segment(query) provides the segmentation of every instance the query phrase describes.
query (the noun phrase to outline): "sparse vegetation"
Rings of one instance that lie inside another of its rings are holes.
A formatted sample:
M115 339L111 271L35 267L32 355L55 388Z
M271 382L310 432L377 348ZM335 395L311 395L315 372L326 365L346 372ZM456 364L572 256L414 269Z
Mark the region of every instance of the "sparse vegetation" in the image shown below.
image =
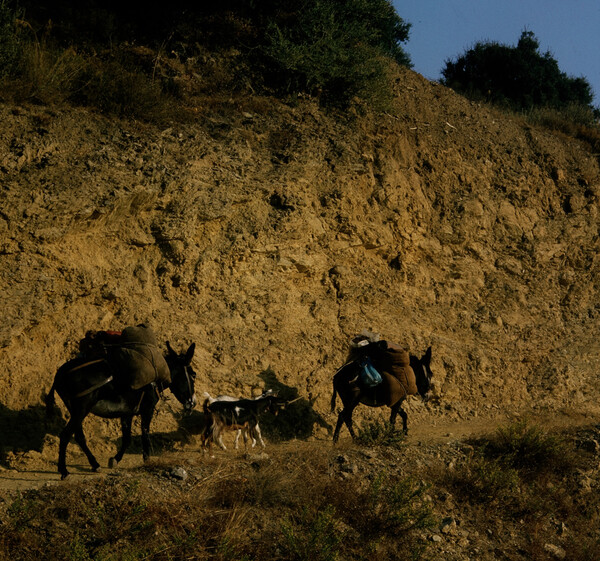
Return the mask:
M394 427L387 422L376 421L372 421L360 427L357 432L357 442L365 445L374 446L386 446L393 445L397 446L403 443L405 439L404 433L398 427Z
M267 459L233 455L222 461L193 461L185 465L190 477L185 481L173 479L171 461L159 460L120 476L57 485L17 495L5 508L0 526L0 559L27 560L35 557L86 560L130 559L303 560L377 559L430 560L439 558L440 550L431 546L433 536L445 533L445 552L450 544L473 556L490 537L499 543L511 534L509 550L522 552L515 559L548 561L547 543L560 545L568 561L593 561L600 545L597 527L600 511L600 501L590 485L583 484L595 457L574 443L587 438L582 431L575 441L567 435L548 433L524 422L500 428L493 436L470 442L457 465L449 468L441 455L448 451L447 444L429 451L414 447L410 456L391 446L374 447L366 461L361 447L345 449L345 458L361 466L349 476L340 466L338 453L324 442L310 447L271 449ZM462 534L470 537L459 546L455 544ZM372 459L386 456L385 467Z
M483 526L490 525L499 520L509 524L517 522L529 529L530 539L527 548L529 559L546 559L547 552L543 549L544 541L550 539L552 523L556 524L558 519L569 526L568 545L571 552L568 559L593 559L589 556L598 543L598 535L592 528L600 513L600 501L586 492L582 494L577 482L586 455L576 452L572 443L561 436L549 433L536 426L522 421L499 429L494 436L473 442L473 450L464 463L455 469L441 474L438 482L445 486L462 501L483 507L478 512ZM586 503L586 509L581 509L582 501Z
M78 485L62 485L28 493L17 498L9 508L5 523L0 526L0 558L22 559L41 558L70 559L279 559L283 560L314 559L330 561L340 558L366 558L377 549L382 559L397 559L396 553L417 559L424 548L417 532L432 524L431 506L423 500L425 486L392 474L379 477L365 487L361 478L346 480L331 472L326 451L280 458L276 461L254 465L236 462L227 466L207 466L191 484L175 484L169 478L169 465L156 464L129 476L92 481Z

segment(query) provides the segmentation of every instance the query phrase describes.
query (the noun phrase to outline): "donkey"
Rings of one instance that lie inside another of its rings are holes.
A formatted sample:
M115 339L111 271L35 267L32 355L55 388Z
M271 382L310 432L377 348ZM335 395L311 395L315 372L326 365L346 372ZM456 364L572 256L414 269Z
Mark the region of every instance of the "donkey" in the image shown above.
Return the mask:
M404 434L408 434L407 415L401 406L407 395L407 391L397 378L386 372L381 372L382 382L373 387L365 387L358 384L358 362L349 362L337 371L333 379L333 393L331 403L331 411L335 412L336 395L339 394L343 404L343 408L339 413L336 427L334 432L333 441L337 443L342 425L345 423L353 439L355 435L352 424L352 413L356 406L361 403L371 407L380 407L385 405L391 408L390 425L394 426L398 414L402 417ZM418 393L426 401L430 398L432 375L430 367L431 357L431 347L429 347L421 359L410 354L410 365L415 374Z
M179 401L184 405L184 411L189 412L196 406L194 386L196 375L191 366L196 344L192 343L186 352L181 354L176 353L167 341L168 352L165 357L171 376L171 384L151 383L137 389L131 389L113 378L114 370L105 359L76 358L65 363L58 370L51 388L45 399L47 416L53 416L55 401L54 392L58 393L70 413L70 419L60 433L59 442L58 470L63 480L69 475L66 465L66 453L68 444L72 435L85 454L94 472L101 467L88 447L82 426L83 421L90 412L102 418L119 418L121 422L122 436L121 446L116 455L109 460L109 467L114 467L122 458L131 441L131 429L134 416L141 415L142 451L144 461L148 460L150 453L150 441L149 437L150 425L157 404L164 389L168 387Z

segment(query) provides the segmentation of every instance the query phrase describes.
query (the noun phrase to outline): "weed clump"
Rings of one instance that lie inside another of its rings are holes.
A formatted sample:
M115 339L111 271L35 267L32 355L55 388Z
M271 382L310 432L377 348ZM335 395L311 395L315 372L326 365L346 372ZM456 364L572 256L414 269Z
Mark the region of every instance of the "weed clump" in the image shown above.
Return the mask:
M383 423L379 421L374 421L360 427L357 433L357 442L367 446L400 446L405 440L405 436L403 432L398 430L389 423Z
M525 420L499 429L494 437L485 442L482 448L482 453L485 458L497 462L509 470L517 470L521 477L535 478L545 473L552 472L560 475L568 473L574 469L574 457L563 439L556 435L551 434L534 425L529 425Z

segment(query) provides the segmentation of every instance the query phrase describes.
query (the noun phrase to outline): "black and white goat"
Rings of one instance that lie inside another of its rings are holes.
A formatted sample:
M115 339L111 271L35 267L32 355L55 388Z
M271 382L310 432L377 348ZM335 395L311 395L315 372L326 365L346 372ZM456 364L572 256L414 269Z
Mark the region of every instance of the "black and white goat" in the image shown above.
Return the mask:
M245 448L249 438L251 441L251 448L255 447L258 440L264 449L265 445L258 422L256 422L256 426L251 431L249 425L245 424L240 427L233 425L224 426L224 430L235 430L236 434L234 442L234 448L238 450L240 436L243 436L244 444ZM208 392L204 392L204 396L208 401L209 405L215 402L235 402L245 399L243 398L238 398L226 395L220 395L214 398L208 393ZM259 396L251 399L254 401L273 394L273 390L268 389ZM222 430L217 443L223 450L227 450L222 439Z
M284 405L274 392L268 391L257 398L251 399L223 399L229 396L218 396L222 399L217 398L211 401L212 397L208 396L203 405L204 412L206 419L206 425L202 438L202 446L210 449L212 441L216 442L222 449L226 449L222 440L222 433L226 430L246 431L255 445L257 438L263 447L265 447L258 423L259 416L268 411L276 415Z

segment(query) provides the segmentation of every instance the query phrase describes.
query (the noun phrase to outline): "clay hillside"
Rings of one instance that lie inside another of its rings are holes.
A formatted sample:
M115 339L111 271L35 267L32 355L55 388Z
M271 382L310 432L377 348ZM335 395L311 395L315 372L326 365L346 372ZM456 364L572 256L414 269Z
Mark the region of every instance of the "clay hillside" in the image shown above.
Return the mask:
M255 395L272 386L288 397L301 397L296 410L303 420L294 436L328 438L335 418L330 412L331 377L344 360L351 336L366 327L420 355L432 346L436 399L426 405L412 397L407 406L411 422L423 426L437 422L532 410L598 412L600 356L599 162L586 145L469 101L411 71L401 69L397 82L398 114L374 117L326 112L303 97L292 105L265 98L234 99L212 112L203 107L194 122L162 127L104 117L85 109L0 105L0 290L3 296L0 329L0 410L5 450L43 448L44 442L29 438L29 424L41 419L43 399L59 366L77 351L77 343L88 329L116 329L145 322L180 351L196 342L197 393ZM173 400L160 408L155 430L171 430L178 409ZM116 435L118 424L90 418L88 431ZM362 416L387 415L386 410L363 408ZM55 438L48 457L55 458Z

